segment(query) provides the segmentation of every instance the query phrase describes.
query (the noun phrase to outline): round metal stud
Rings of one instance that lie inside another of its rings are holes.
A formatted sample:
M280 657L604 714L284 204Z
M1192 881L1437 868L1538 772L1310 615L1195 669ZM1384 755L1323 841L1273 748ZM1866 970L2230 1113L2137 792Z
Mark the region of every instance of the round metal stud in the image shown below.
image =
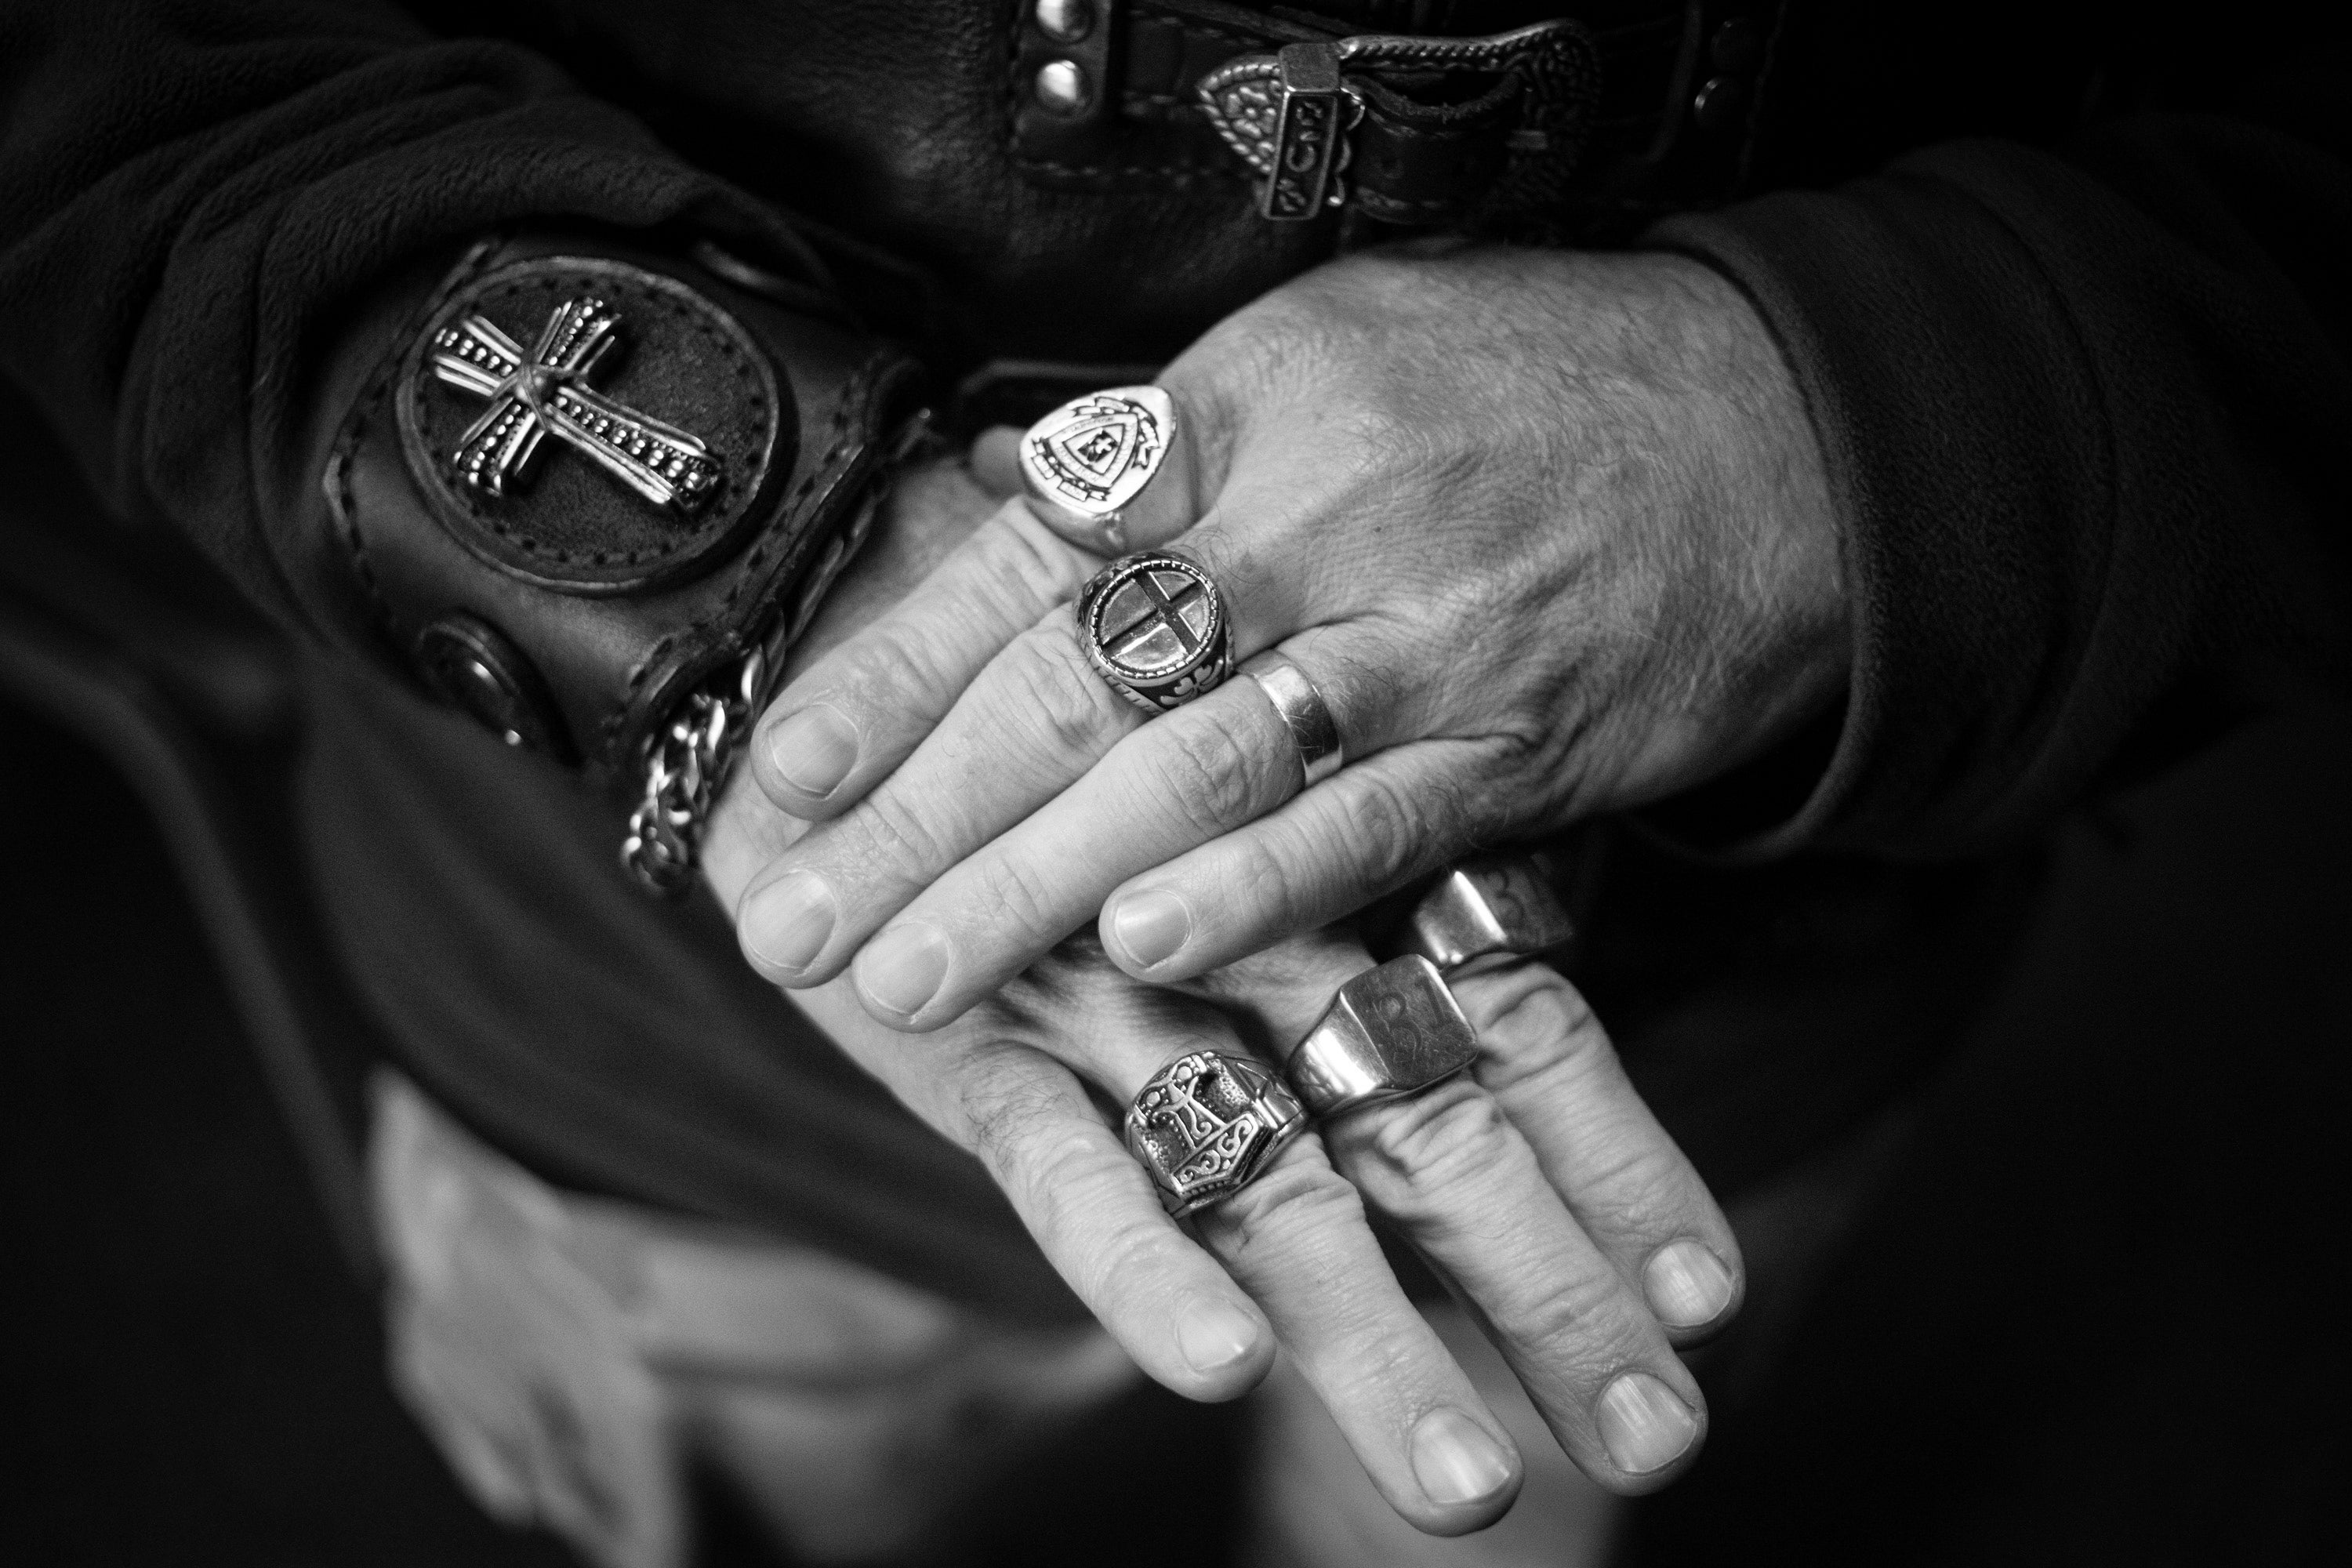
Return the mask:
M1075 61L1059 58L1046 62L1038 71L1033 85L1034 97L1041 108L1055 115L1072 116L1084 112L1091 104L1092 88L1084 69Z
M1034 21L1039 30L1054 41L1066 45L1079 42L1092 31L1097 18L1091 0L1035 0Z
M570 750L543 683L527 656L492 625L471 613L452 610L424 628L415 644L419 673L436 694L488 728L509 745L566 759Z
M1735 124L1745 105L1746 91L1743 83L1737 78L1719 76L1709 79L1699 89L1692 101L1693 119L1702 131L1714 132Z

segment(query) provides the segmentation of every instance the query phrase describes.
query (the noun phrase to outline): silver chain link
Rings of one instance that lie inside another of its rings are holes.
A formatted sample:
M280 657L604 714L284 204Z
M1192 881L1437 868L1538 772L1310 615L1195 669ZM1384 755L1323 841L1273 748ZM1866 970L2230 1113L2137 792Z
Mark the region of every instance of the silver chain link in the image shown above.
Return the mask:
M898 469L922 447L931 428L928 410L908 420L896 436L877 478L869 485L845 529L831 542L803 585L778 631L734 667L716 669L681 705L666 730L647 741L642 754L643 789L620 852L623 863L642 886L665 896L682 891L694 875L703 827L736 750L750 730L761 700L770 647L780 660L813 622L828 591L868 538Z
M643 797L632 813L621 853L624 865L642 884L656 893L672 894L683 889L694 872L701 831L735 748L750 726L766 664L763 650L754 648L731 670L723 667L682 703L666 731L655 739L646 752Z

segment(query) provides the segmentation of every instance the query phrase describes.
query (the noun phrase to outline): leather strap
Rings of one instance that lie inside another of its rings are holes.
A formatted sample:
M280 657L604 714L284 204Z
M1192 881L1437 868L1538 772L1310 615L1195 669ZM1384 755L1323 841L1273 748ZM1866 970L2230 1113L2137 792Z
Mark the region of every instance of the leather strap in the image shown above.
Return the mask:
M1219 77L1253 69L1270 83L1286 47L1343 45L1345 87L1356 105L1338 182L1345 209L1384 226L1469 228L1561 239L1609 238L1661 212L1733 195L1753 161L1762 95L1786 0L1606 0L1561 7L1581 51L1553 52L1546 66L1577 79L1538 84L1526 65L1460 47L1512 36L1378 34L1293 9L1265 14L1215 0L1085 0L1096 21L1077 46L1060 45L1042 28L1038 0L1020 10L1012 88L1016 158L1031 181L1066 189L1231 182L1270 208L1267 162L1244 148L1235 122L1275 118L1280 95L1268 89L1237 115L1221 115L1211 101ZM1030 88L1036 71L1062 58L1076 60L1091 93L1082 112L1060 115L1041 107ZM1375 38L1405 47L1363 52ZM1070 7L1047 4L1057 19Z
M736 263L728 280L693 259L612 239L546 232L478 244L446 277L383 355L336 435L322 477L329 527L394 663L519 746L585 769L626 800L639 793L646 752L697 689L760 654L768 682L875 505L897 446L919 427L919 374L909 359L785 286L775 300L752 290L761 275ZM499 419L540 422L535 439L498 443ZM563 331L574 329L611 340L568 359ZM517 374L519 357L545 374Z

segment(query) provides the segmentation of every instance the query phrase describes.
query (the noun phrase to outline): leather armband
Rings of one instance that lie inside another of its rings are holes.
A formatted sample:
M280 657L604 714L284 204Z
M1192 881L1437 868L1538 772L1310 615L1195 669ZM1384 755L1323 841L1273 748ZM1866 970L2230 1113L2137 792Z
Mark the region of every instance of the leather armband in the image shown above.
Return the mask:
M672 892L690 881L699 828L740 739L772 693L786 651L866 534L893 468L926 426L912 361L787 288L781 304L679 257L540 236L477 245L446 276L383 356L332 441L322 478L329 514L350 572L394 658L426 689L513 744L587 772L631 810L623 858L647 887Z

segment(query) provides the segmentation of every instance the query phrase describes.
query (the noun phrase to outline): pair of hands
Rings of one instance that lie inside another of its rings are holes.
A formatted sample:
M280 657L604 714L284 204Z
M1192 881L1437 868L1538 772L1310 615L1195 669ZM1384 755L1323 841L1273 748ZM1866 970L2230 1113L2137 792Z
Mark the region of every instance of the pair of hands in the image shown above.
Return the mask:
M1236 1395L1286 1347L1399 1513L1433 1533L1477 1529L1508 1508L1520 1471L1509 1437L1393 1280L1364 1215L1378 1207L1475 1308L1571 1458L1612 1490L1663 1485L1698 1448L1705 1405L1675 1348L1728 1321L1741 1289L1738 1250L1716 1203L1628 1083L1600 1026L1567 983L1534 963L1455 983L1482 1045L1474 1073L1411 1100L1352 1113L1298 1141L1258 1183L1181 1229L1088 1089L1120 1107L1169 1059L1202 1047L1279 1058L1370 958L1336 921L1474 848L1670 794L1759 752L1832 699L1844 669L1843 603L1819 457L1784 366L1749 308L1714 274L1673 258L1427 248L1353 258L1305 277L1229 319L1168 369L1179 440L1153 490L1175 539L1226 588L1237 657L1278 646L1315 680L1337 716L1350 765L1303 794L1288 731L1247 679L1147 722L1081 657L1067 602L1099 563L1010 502L955 545L897 531L830 604L712 823L705 863L754 963L933 1126L981 1155L1062 1274L1150 1376L1195 1398ZM1009 479L1007 437L975 450L975 472Z

